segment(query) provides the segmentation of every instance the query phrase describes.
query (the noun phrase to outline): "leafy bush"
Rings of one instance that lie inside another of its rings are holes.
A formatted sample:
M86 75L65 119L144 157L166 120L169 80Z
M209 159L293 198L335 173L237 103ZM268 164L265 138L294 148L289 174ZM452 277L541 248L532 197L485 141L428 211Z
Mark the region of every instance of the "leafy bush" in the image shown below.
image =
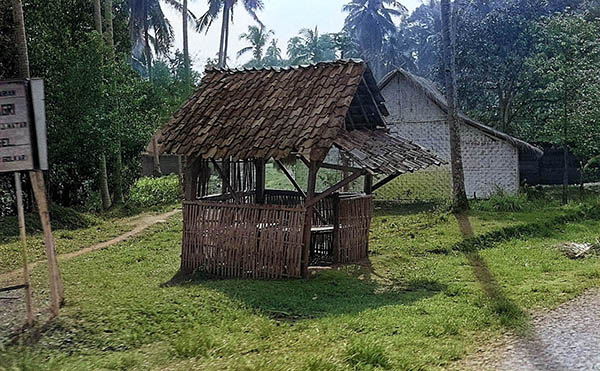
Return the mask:
M510 212L521 211L527 206L528 200L527 195L522 193L514 194L508 194L500 189L488 199L475 204L476 208L482 211Z
M51 224L53 229L60 229L73 230L90 227L98 223L96 218L88 214L81 213L71 208L67 208L56 204L50 204L50 214ZM4 217L0 217L0 236L5 237L13 237L19 235L18 221L16 216L8 216ZM28 232L38 231L42 230L41 222L37 211L25 214L25 222Z
M129 202L136 206L145 207L167 205L179 202L181 199L181 189L179 179L177 175L170 175L165 177L155 178L145 177L138 180L132 187L129 194Z

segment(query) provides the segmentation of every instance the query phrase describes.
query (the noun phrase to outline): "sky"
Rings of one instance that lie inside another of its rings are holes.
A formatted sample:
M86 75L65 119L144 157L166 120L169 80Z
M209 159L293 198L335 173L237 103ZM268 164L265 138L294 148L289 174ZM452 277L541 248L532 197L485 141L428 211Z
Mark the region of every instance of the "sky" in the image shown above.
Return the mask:
M320 33L340 32L347 14L342 11L342 6L350 0L264 0L265 9L258 14L260 20L264 23L266 27L274 31L279 46L285 54L288 39L298 34L299 29L318 27ZM191 26L189 32L189 38L190 56L195 69L199 71L203 70L207 58L216 58L219 43L221 19L216 19L207 33L198 33ZM234 22L230 27L230 35L228 52L229 58L229 66L234 67L244 63L251 57L236 59L237 51L246 46L245 42L239 40L239 35L247 31L247 27L256 23L245 11L242 5L238 5L234 10ZM173 26L175 37L174 49L182 50L182 16L163 2L162 6L165 14ZM188 0L188 8L197 16L202 15L208 7L207 0ZM403 0L402 3L411 11L421 4L421 0Z

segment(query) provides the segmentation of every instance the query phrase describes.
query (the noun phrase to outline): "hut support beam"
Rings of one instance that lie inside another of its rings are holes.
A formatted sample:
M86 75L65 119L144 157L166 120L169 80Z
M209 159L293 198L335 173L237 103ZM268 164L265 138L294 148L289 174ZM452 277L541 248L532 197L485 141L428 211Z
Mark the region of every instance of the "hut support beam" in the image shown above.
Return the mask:
M236 202L239 202L238 196L231 186L229 176L226 176L226 175L218 164L214 159L211 159L211 163L212 162L215 169L218 173L222 180L225 189L228 189L232 196Z
M280 160L275 160L275 161L281 169L291 183L298 192L306 199L307 196L300 186L285 166Z
M370 174L365 174L364 183L364 193L368 195L373 193L373 176Z
M371 186L371 192L373 192L395 179L402 174L396 173L389 175L375 184Z
M256 188L255 202L258 204L264 204L265 200L265 186L266 182L265 159L257 159L254 161L256 172L256 176L255 180Z
M201 158L189 159L189 157L186 161L186 165L184 171L184 199L188 201L192 201L197 198L198 182L198 177L201 167Z
M305 200L307 199L307 195L306 194L287 169L283 163L279 160L275 160L275 161L295 188L301 195ZM316 210L316 214L319 218L324 224L328 224L326 220L319 211L320 210Z
M302 251L301 267L302 277L304 278L308 278L309 254L311 243L311 239L312 219L314 207L314 203L311 203L315 193L317 173L319 168L319 163L315 161L310 161L308 168L308 175L307 196L305 204L305 216L303 234L303 241L304 247Z
M321 200L330 195L344 186L348 184L366 173L363 171L357 171L352 174L348 177L344 179L327 189L323 192L315 196L308 199L305 204L306 207L312 206Z

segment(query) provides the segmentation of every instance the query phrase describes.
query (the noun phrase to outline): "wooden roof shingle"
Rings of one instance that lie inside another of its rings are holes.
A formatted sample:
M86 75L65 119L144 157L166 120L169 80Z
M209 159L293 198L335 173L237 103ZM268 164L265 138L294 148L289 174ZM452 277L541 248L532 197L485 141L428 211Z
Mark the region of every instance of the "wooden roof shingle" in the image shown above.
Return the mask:
M346 116L360 85L372 77L365 63L357 60L343 60L282 69L277 68L232 70L226 69L208 69L195 93L160 132L158 142L162 153L174 153L190 157L246 159L253 158L285 158L295 151L315 160L322 160L340 131L344 129ZM376 103L384 108L382 96L381 101Z

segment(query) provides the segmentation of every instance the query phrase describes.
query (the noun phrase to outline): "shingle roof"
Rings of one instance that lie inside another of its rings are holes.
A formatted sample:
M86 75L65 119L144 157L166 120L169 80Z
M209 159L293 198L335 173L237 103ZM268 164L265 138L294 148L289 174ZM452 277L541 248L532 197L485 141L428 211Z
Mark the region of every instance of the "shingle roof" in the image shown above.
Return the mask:
M440 165L446 163L434 154L411 142L388 134L385 130L379 129L372 130L368 129L362 129L360 130L344 131L334 140L334 145L347 154L360 167L372 174L396 175L421 170L433 165Z
M368 103L373 107L363 117L372 122L371 128L384 123L381 113L388 114L370 71L364 62L355 60L344 60L282 69L277 68L232 70L208 69L197 91L174 116L172 120L161 130L158 139L162 153L173 153L192 157L245 159L250 158L283 158L295 151L315 160L323 160L333 141L344 128L346 117L358 91L374 90Z
M413 74L403 69L399 68L385 75L378 85L381 91L391 82L394 77L399 75L407 79L424 92L424 94L446 113L448 108L446 99L443 95L435 86L433 82L419 76ZM491 136L505 141L518 148L533 152L538 156L543 155L543 151L536 147L524 141L504 133L474 120L459 112L460 119L466 124L474 128L482 131Z

